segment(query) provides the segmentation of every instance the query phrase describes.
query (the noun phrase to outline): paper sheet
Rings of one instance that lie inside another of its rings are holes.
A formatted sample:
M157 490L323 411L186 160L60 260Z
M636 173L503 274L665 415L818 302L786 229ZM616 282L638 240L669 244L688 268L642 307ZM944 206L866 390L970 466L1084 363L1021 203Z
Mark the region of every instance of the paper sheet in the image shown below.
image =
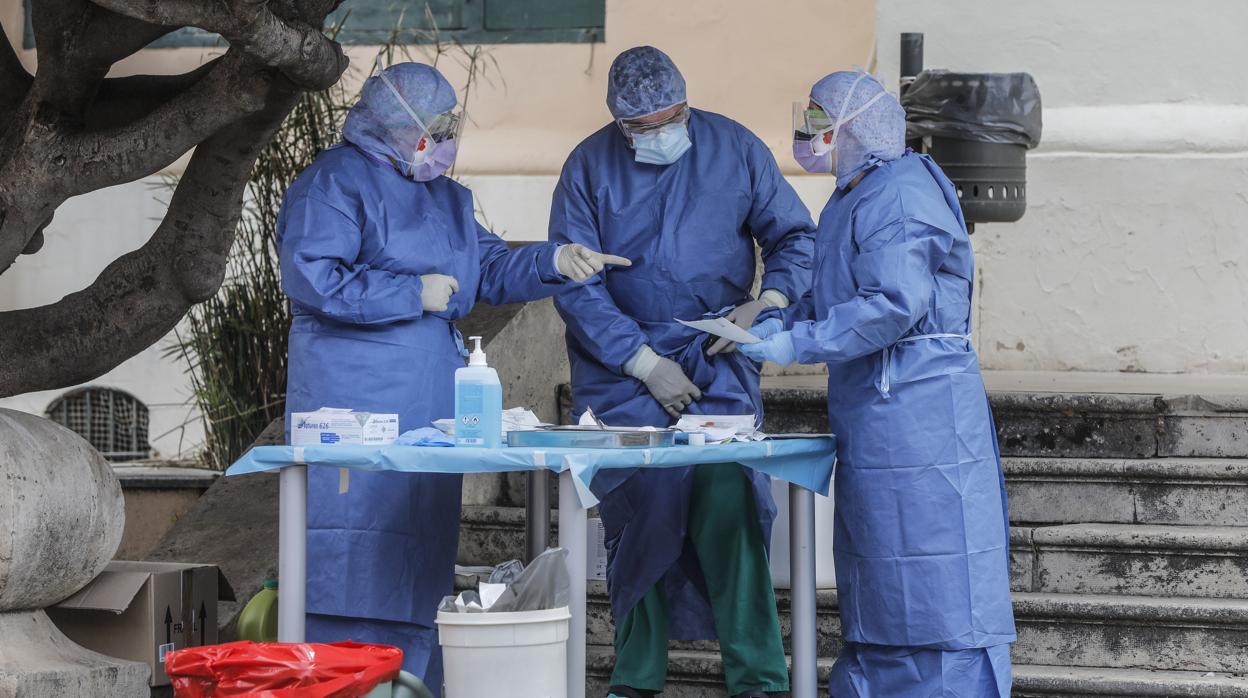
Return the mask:
M755 427L756 416L752 414L748 415L701 415L683 414L674 428L685 433L705 433L708 444L731 440L754 440L765 438Z
M724 318L717 318L689 321L677 319L676 321L685 326L742 344L750 344L762 341L757 337Z

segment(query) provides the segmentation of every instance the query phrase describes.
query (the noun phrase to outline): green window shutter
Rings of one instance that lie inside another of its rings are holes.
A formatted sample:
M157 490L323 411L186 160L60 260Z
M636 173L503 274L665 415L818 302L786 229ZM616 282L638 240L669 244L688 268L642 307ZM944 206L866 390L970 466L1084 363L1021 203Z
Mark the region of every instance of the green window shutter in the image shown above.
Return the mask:
M439 33L446 32L451 34L468 28L464 10L465 0L347 0L327 19L326 26L333 26L345 19L345 23L338 37L339 41L351 44L384 44L396 29L400 30L399 36L407 42L418 41L422 33L437 29Z
M386 43L397 28L400 43L429 43L431 31L436 28L440 39L468 44L513 43L576 43L604 41L605 0L346 0L325 22L328 28L346 20L336 39L347 45L376 45ZM194 28L182 28L152 43L149 48L224 46L226 42L218 35ZM24 0L26 20L23 42L24 48L34 48L34 38L30 23L30 0Z
M480 0L485 2L485 30L494 30L590 29L603 27L605 15L605 0Z

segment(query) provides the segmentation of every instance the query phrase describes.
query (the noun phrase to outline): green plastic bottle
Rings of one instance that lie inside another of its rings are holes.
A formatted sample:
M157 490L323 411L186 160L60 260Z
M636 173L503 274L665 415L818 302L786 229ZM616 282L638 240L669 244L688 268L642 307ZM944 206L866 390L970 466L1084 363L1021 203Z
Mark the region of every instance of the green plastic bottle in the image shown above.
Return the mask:
M278 622L278 582L274 580L265 580L262 589L247 604L239 616L237 637L241 640L250 640L256 642L276 642Z

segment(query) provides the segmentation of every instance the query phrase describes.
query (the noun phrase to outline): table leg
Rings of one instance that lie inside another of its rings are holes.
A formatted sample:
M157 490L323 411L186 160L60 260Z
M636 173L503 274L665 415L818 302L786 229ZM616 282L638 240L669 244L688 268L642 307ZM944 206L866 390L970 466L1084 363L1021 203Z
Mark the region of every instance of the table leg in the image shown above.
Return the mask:
M526 565L548 548L550 528L550 503L549 499L550 485L549 470L531 470L527 477L526 518Z
M817 613L816 604L814 492L791 483L789 493L792 638L792 669L791 698L816 698L818 693L817 678Z
M587 512L580 504L570 470L565 470L560 476L559 499L559 545L568 551L568 565L571 582L570 607L571 616L567 651L568 655L568 698L586 698L586 677L587 625L586 616L587 594Z
M279 642L305 642L305 630L307 557L307 465L293 465L281 469L279 475L279 563L278 638Z

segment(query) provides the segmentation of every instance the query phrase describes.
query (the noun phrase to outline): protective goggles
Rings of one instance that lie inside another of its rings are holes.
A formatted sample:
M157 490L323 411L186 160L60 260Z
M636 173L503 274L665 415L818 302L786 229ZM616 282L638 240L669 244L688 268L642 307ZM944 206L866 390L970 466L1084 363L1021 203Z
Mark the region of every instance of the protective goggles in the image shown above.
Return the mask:
M657 122L649 123L643 122L636 119L619 119L617 123L626 136L632 137L656 132L674 124L683 124L688 122L690 111L687 104L683 104L674 114L667 118Z
M834 125L833 120L823 109L808 106L808 103L794 101L792 122L796 140L810 140L816 135L832 130Z

